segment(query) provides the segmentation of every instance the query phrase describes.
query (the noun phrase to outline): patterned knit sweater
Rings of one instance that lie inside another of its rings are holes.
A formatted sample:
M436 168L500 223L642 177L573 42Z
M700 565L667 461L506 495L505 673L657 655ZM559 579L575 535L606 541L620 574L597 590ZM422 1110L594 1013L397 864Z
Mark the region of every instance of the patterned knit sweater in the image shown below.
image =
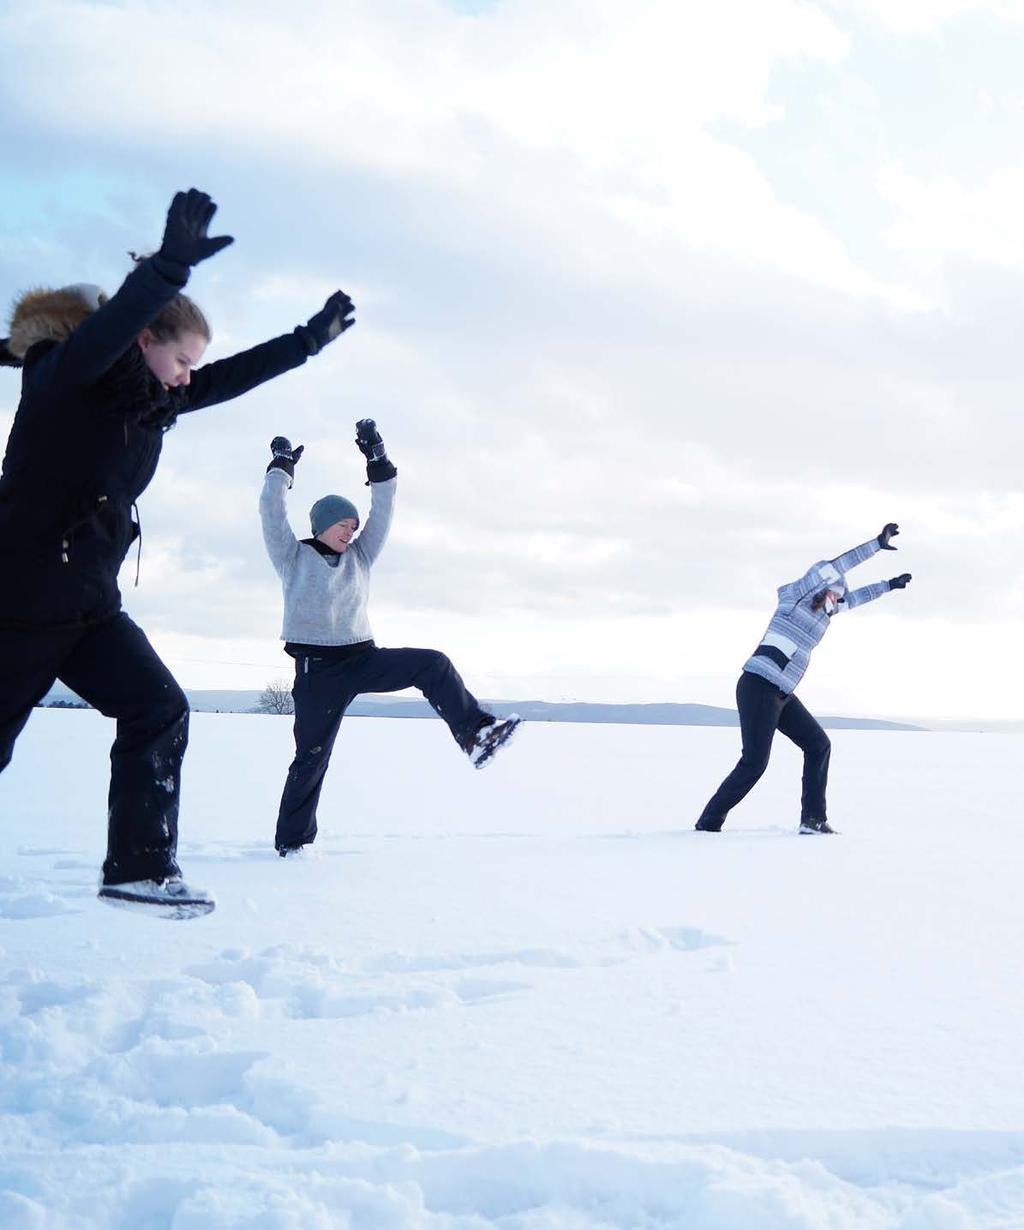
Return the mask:
M831 617L822 606L816 611L813 606L815 597L827 589L845 595L837 611L850 609L875 599L890 591L889 582L884 580L848 592L845 574L847 570L868 560L881 549L876 538L831 560L817 562L799 579L779 587L777 608L757 649L744 665L743 670L761 676L789 695L806 672L811 652L827 631Z
M371 567L384 545L391 523L397 480L370 483L371 509L364 528L339 557L329 560L307 543L297 540L288 522L284 497L292 482L281 469L271 469L266 475L259 504L265 545L273 566L281 578L284 600L282 641L325 646L347 645L373 640L366 611Z

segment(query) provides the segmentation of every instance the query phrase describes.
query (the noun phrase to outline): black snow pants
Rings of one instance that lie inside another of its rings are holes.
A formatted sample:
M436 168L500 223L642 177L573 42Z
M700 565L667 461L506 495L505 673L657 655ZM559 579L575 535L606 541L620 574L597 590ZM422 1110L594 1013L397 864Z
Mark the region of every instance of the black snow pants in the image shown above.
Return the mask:
M295 848L313 841L317 832L316 808L338 730L347 707L358 694L366 692L392 692L416 686L446 723L461 747L489 717L469 692L449 659L438 651L415 648L384 649L372 646L358 656L336 660L306 656L297 657L293 694L295 705L294 735L297 752L288 772L279 810L275 841L278 850Z
M185 695L137 625L123 611L95 625L77 629L0 630L0 772L11 762L14 744L34 708L58 679L106 716L117 720L117 734L111 749L111 774L108 805L108 849L102 872L105 885L144 879L161 879L180 873L175 859L181 764L187 743L189 710Z
M786 736L804 752L801 810L801 820L826 820L826 792L831 746L826 732L795 695L785 693L767 680L751 672L743 671L737 684L736 695L742 738L742 757L706 806L698 822L701 827L713 828L720 827L729 811L743 799L766 770L776 729Z

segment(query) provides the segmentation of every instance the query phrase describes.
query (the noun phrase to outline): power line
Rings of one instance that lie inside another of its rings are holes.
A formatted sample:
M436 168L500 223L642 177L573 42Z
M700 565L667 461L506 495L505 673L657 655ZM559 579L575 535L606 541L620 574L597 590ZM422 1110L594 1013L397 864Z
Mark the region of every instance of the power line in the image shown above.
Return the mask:
M286 664L281 662L271 664L248 662L242 662L213 659L201 659L187 658L171 654L160 655L170 661L180 663L209 664L248 667L252 667L269 670L275 670Z

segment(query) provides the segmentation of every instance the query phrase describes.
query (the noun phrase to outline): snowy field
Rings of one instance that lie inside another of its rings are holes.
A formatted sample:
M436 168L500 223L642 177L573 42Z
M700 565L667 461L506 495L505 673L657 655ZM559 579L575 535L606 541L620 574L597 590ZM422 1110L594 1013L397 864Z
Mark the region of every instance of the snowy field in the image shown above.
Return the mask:
M1021 735L834 732L831 818L842 837L797 837L798 759L782 740L768 775L721 836L692 833L693 818L737 753L738 732L727 729L530 725L486 773L473 773L439 721L352 719L344 724L321 809L321 836L311 856L282 862L271 849L276 803L291 747L288 718L196 715L185 770L180 856L187 878L216 892L219 910L207 919L173 924L122 913L96 903L111 726L95 713L36 712L0 782L0 1223L4 1230L293 1230L956 1230L1024 1227L1024 1080L1021 1063L1024 922Z

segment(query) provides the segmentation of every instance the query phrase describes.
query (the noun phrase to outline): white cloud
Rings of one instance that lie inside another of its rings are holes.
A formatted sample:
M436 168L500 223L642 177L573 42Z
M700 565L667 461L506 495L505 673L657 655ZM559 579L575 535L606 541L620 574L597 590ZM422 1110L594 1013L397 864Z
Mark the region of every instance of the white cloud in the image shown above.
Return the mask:
M967 257L985 264L1020 269L1024 266L1024 239L1020 224L1024 203L1024 165L1004 166L980 183L964 184L952 176L931 177L915 176L900 165L888 165L878 175L879 191L900 213L886 235L893 248L932 255L936 260L951 256Z
M928 32L955 19L981 13L988 14L1009 21L1024 21L1024 2L1020 0L829 0L829 6L842 11L866 14L876 21L899 33L912 34Z

